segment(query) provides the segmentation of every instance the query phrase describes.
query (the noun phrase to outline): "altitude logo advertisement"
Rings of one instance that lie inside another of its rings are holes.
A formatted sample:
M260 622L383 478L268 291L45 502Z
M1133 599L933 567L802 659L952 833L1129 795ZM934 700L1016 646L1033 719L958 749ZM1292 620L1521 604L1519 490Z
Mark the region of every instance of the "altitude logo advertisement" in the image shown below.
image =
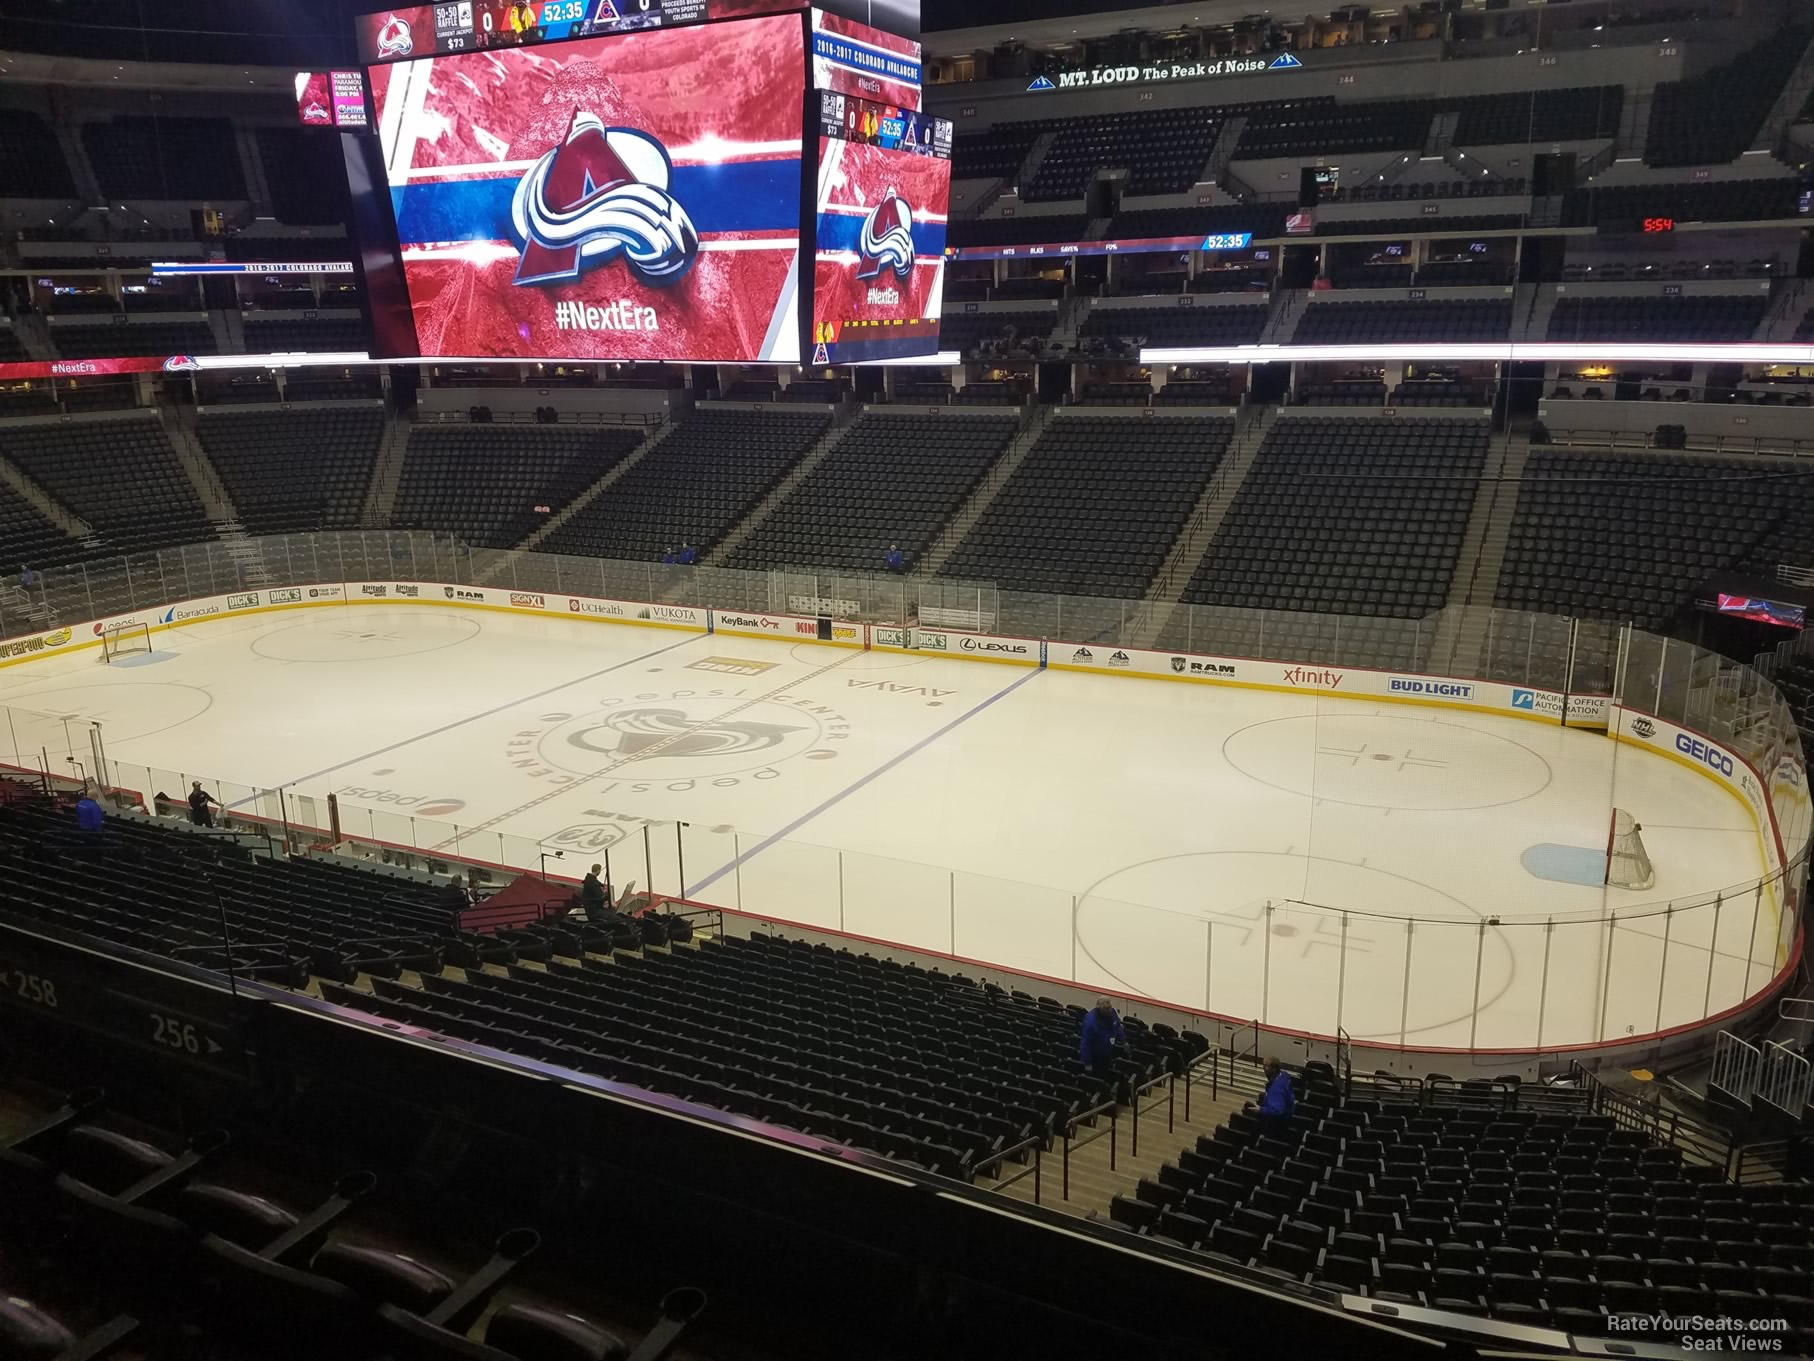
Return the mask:
M951 123L907 110L822 92L818 176L811 364L831 364L931 354L937 350L950 186Z
M370 70L378 127L421 354L546 359L796 362L799 358L799 190L803 142L798 113L804 94L803 37L798 18L779 16L718 25L407 61Z

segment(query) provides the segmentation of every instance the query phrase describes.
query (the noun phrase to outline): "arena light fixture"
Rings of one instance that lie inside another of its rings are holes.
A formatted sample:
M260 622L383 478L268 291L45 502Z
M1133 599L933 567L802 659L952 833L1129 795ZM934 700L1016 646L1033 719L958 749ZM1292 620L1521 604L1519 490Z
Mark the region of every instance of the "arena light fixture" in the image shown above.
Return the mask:
M1685 363L1814 364L1814 345L1803 343L1675 343L1548 341L1506 343L1403 343L1368 345L1262 345L1142 348L1139 362L1149 365L1252 364L1349 361L1420 362L1462 361L1509 362L1589 361Z
M898 357L852 362L837 367L955 367L963 362L961 353L956 351L941 351L927 355Z

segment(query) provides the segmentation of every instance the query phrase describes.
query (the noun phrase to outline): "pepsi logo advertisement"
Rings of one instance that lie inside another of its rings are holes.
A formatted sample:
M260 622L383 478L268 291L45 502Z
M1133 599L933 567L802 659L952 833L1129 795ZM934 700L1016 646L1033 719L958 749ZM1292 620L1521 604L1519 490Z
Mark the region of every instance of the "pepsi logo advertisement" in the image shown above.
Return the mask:
M419 351L424 356L650 361L787 362L799 361L799 219L805 67L803 27L796 16L773 16L716 25L405 61L370 69L378 132Z
M821 95L821 130L817 184L813 314L810 363L824 365L933 354L937 351L950 187L950 124L891 106L880 106L833 93Z

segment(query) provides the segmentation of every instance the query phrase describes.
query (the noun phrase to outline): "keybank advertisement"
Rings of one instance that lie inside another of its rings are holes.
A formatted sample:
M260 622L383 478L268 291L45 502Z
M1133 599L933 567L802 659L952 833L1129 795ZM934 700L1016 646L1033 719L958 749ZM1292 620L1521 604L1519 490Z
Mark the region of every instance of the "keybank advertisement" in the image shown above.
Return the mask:
M719 24L399 62L371 69L379 132L419 348L422 355L642 360L797 361L804 36L799 16L779 15Z

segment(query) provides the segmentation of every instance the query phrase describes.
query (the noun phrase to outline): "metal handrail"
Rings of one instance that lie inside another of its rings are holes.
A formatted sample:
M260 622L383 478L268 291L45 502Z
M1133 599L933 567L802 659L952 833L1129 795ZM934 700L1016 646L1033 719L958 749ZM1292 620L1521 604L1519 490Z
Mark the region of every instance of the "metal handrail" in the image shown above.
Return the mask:
M1215 1046L1212 1045L1184 1066L1185 1087L1184 1119L1188 1124L1191 1119L1191 1096L1195 1073L1206 1064L1211 1074L1212 1100L1219 1100L1219 1053Z
M1117 1170L1116 1157L1116 1139L1118 1127L1118 1103L1113 1099L1103 1104L1072 1116L1064 1123L1062 1138L1062 1171L1061 1198L1068 1201L1070 1156L1073 1145L1073 1133L1080 1122L1106 1113L1109 1118L1108 1130L1097 1130L1087 1138L1077 1141L1075 1146L1080 1149L1088 1146L1106 1133L1110 1138L1109 1166L1111 1171Z
M1788 1152L1788 1140L1780 1139L1753 1143L1737 1148L1728 1170L1729 1179L1740 1185L1763 1183L1782 1180Z
M1041 1203L1041 1170L1045 1137L1036 1134L1021 1142L1000 1150L974 1165L971 1170L973 1179L981 1176L992 1167L997 1167L1007 1159L1022 1153L1030 1148L1033 1154L1030 1165L1009 1177L997 1180L987 1189L1001 1193L1031 1174L1034 1180L1033 1202L1037 1205Z
M1139 1145L1140 1098L1146 1092L1163 1083L1169 1083L1167 1098L1168 1109L1167 1124L1168 1133L1175 1131L1175 1073L1168 1071L1159 1074L1145 1083L1133 1088L1130 1093L1132 1113L1131 1156L1139 1157Z
M1259 1061L1259 1047L1262 1031L1260 1021L1256 1018L1234 1028L1229 1034L1228 1043L1229 1073L1232 1086L1235 1074L1235 1059L1244 1058L1256 1063ZM1241 1035L1250 1028L1253 1033L1251 1047L1245 1051L1237 1048L1236 1042Z
M1708 1165L1722 1167L1730 1178L1735 1154L1743 1155L1734 1133L1697 1120L1678 1110L1665 1111L1659 1103L1646 1103L1610 1088L1576 1059L1570 1064L1570 1074L1589 1095L1591 1109L1596 1113L1610 1115L1617 1127L1641 1131L1654 1140L1694 1156ZM1705 1099L1676 1084L1677 1089L1697 1099Z

